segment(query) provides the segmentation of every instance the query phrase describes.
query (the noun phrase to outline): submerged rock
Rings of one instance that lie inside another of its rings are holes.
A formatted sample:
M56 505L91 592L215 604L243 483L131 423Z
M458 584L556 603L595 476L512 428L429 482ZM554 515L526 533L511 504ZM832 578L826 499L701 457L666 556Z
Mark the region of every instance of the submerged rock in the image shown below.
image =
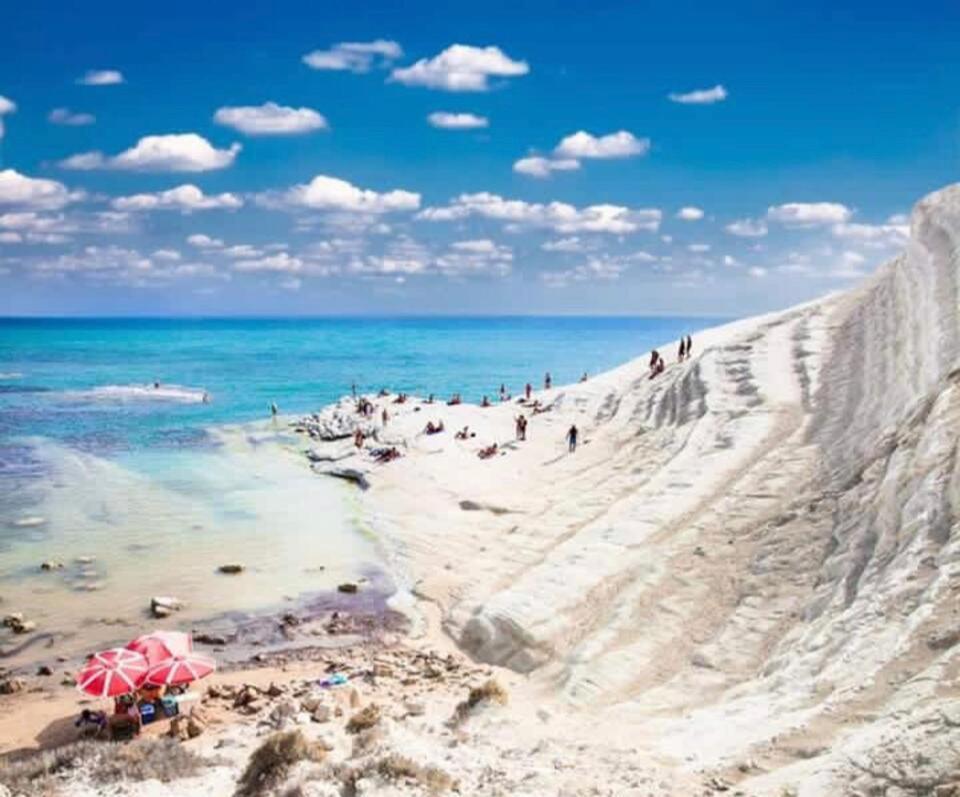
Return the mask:
M357 593L359 588L357 584L351 582L347 582L339 585L337 588L339 592L347 594L353 594Z
M234 563L226 564L219 566L218 571L224 574L238 574L243 572L245 568L242 564Z
M151 599L150 609L154 617L159 618L167 617L174 612L182 609L182 604L177 598L168 596L156 596Z

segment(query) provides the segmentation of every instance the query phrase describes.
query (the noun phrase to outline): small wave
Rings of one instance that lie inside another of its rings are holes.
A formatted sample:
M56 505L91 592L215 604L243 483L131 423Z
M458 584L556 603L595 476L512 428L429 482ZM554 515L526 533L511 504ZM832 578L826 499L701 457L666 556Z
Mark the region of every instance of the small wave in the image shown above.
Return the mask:
M0 372L0 380L12 380L21 379L23 376L23 374L18 372Z
M106 385L82 391L71 391L66 394L72 397L83 400L108 401L124 402L129 401L154 401L184 403L201 403L210 401L210 395L203 389L187 387L176 385L147 385Z

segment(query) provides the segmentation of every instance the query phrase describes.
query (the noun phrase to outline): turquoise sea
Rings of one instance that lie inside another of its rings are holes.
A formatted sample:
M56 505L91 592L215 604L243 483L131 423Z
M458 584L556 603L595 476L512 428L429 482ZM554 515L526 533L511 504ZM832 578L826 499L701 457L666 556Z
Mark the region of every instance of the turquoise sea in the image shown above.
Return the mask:
M49 631L97 636L99 617L139 615L151 595L173 593L189 602L183 618L194 619L226 611L253 611L354 577L377 562L376 533L361 527L350 488L311 474L299 452L303 442L287 430L286 417L318 409L350 392L353 383L362 393L388 389L443 398L456 390L469 402L497 394L501 382L516 394L528 380L538 386L548 370L557 386L612 367L682 335L718 323L697 318L433 318L231 319L0 319L0 590L6 609L23 611ZM249 568L242 583L210 576L224 560L242 560ZM63 563L63 569L40 571L40 561ZM280 418L270 419L270 403L279 405Z

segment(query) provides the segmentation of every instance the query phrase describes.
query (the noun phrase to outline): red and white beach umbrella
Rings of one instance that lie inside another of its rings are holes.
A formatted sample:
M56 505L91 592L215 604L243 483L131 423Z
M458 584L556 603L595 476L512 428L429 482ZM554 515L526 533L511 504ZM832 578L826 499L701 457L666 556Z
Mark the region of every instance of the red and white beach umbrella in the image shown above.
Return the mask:
M187 633L175 631L155 631L137 638L125 646L129 649L140 653L144 656L151 667L161 663L173 656L187 654L193 650L192 637Z
M125 648L116 648L99 652L90 657L76 677L77 688L90 695L101 698L114 697L134 691L142 685L149 668L147 660L141 653Z
M175 655L149 669L145 681L151 685L164 686L183 684L197 680L211 674L216 668L216 663L210 656L189 652L188 653Z

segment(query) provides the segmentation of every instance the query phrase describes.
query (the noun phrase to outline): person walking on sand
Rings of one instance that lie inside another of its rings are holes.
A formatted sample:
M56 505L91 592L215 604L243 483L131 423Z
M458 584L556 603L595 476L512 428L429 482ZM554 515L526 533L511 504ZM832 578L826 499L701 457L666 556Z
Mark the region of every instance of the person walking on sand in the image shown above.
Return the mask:
M688 335L686 338L686 347L685 356L688 360L690 358L692 350L692 338Z
M568 445L568 449L569 453L574 453L577 447L578 435L578 430L576 425L571 425L567 433L566 437Z
M532 385L528 382L525 386L525 397L528 402L531 398L532 390Z
M678 356L678 361L683 362L685 358L686 352L686 338L682 337L679 345Z
M389 415L388 410L384 408L381 415L382 423L385 428L388 423L389 419Z
M544 386L545 390L550 390L552 385L552 380L551 373L547 372L544 379Z

